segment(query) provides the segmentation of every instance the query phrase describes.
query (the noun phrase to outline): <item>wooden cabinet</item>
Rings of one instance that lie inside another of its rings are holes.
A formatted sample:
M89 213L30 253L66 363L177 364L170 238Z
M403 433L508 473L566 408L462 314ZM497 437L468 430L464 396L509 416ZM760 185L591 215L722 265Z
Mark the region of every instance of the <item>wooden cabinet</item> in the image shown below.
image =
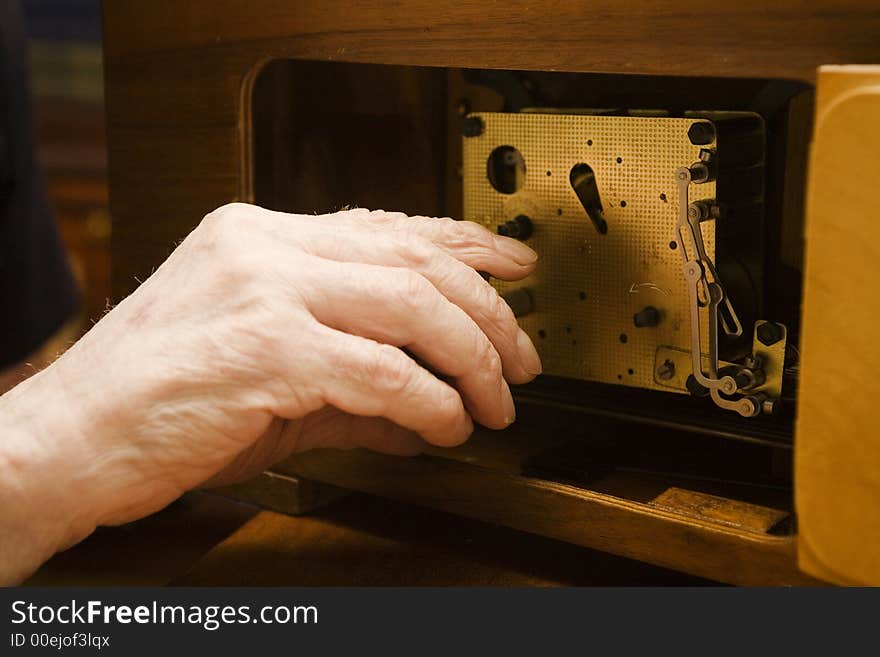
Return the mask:
M455 75L466 69L621 75L615 84L644 84L631 93L677 94L710 108L754 87L752 102L766 102L761 81L782 81L804 93L786 110L779 169L767 181L778 194L778 256L804 272L806 306L802 326L802 381L793 444L756 434L753 440L727 441L724 436L750 437L748 429L682 426L661 416L633 423L601 408L587 414L561 392L520 403L520 421L506 433L480 432L464 447L405 460L364 453L313 452L276 466L277 473L393 497L597 548L718 580L744 584L812 584L814 576L841 582L880 582L880 505L876 501L880 448L870 432L877 311L873 291L877 237L867 195L878 168L874 132L876 71L822 69L828 64L868 64L880 61L880 10L870 1L778 3L771 14L761 2L703 5L642 0L589 3L374 2L356 6L342 1L282 3L196 0L167 6L120 0L104 4L110 197L113 218L114 294L125 296L209 210L231 200L264 202L279 208L320 203L325 197L308 195L318 184L383 201L383 191L358 185L357 169L320 169L321 148L352 148L352 161L365 163L351 134L327 132L320 116L334 106L385 120L395 138L374 150L375 168L414 177L395 209L456 212L455 141L448 128L458 112ZM806 262L802 263L803 180L812 116L812 89L817 83L816 139L811 160ZM294 93L314 63L340 63L335 75L310 82L315 96ZM393 95L370 92L390 82L382 67L396 67ZM792 457L797 460L796 505L791 484Z

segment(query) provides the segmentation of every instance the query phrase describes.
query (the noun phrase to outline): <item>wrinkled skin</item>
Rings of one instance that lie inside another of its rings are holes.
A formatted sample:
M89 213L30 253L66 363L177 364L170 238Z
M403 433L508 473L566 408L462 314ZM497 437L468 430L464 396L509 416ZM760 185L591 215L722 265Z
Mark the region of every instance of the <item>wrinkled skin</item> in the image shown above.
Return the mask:
M79 540L99 525L127 522L158 510L192 487L243 480L289 454L317 447L367 447L387 454L417 454L425 445L454 446L468 439L475 421L491 428L507 427L516 417L508 383L526 383L542 370L538 354L504 302L477 271L512 281L530 274L538 257L527 246L471 223L356 209L323 216L290 215L233 203L211 212L147 281L109 313L55 363L0 398L5 440L0 445L0 493L14 501L0 515L0 550L0 581L22 578L56 550Z

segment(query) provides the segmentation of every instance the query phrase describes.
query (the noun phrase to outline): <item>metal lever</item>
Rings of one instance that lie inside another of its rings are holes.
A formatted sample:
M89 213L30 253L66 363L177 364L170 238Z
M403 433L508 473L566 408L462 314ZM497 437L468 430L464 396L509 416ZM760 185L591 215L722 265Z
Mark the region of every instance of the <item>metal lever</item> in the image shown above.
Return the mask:
M703 200L688 204L687 195L683 199L686 207L686 222L681 203L679 207L679 228L685 228L694 248L696 257L710 273L713 281L722 285L712 260L707 254L700 225L703 221L717 219L720 215L720 208L712 201ZM722 327L727 335L734 337L741 337L743 328L729 298L723 295L723 301L730 320L722 316ZM693 179L692 169L682 168L677 171L676 175L679 185L679 193L687 194L688 185ZM705 166L699 163L694 166ZM705 279L705 273L702 278Z
M719 355L718 350L719 305L723 304L732 322L722 319L722 327L727 335L738 336L742 335L742 327L731 302L726 296L713 262L706 252L700 222L717 217L716 205L704 202L689 203L688 192L693 177L690 168L683 167L676 170L675 176L678 189L679 209L676 230L676 240L679 244L683 262L683 273L688 287L691 328L691 355L693 375L700 385L709 390L712 399L719 407L735 411L746 417L757 415L761 410L761 404L757 396L747 396L734 400L726 399L720 395L734 395L740 386L734 376L718 374ZM708 373L703 368L699 289L701 284L706 291L708 316ZM690 242L690 248L686 248L685 241Z

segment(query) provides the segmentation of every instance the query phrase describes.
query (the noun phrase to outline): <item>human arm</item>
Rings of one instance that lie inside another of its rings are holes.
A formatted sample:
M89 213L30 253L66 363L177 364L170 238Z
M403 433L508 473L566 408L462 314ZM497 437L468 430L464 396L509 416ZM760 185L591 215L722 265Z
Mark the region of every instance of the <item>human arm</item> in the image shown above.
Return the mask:
M494 235L475 224L359 210L320 216L289 215L233 203L211 213L137 291L118 305L55 363L0 398L0 496L11 503L0 506L0 581L18 581L57 550L80 540L99 525L124 523L154 512L197 485L244 479L291 453L317 447L365 447L393 454L415 454L427 444L450 446L466 441L476 421L494 429L506 427L516 416L507 382L525 383L541 371L538 354L504 302L476 270L511 280L529 275L538 257L522 243Z

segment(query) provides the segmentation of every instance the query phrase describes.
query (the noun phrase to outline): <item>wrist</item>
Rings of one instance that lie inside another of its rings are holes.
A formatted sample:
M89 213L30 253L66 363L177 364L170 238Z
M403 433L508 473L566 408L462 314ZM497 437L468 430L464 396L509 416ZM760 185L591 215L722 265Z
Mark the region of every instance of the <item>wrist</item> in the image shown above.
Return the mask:
M100 507L98 493L91 486L95 458L87 442L83 440L78 415L70 411L64 394L56 382L57 373L50 367L18 385L0 398L0 498L4 499L0 513L0 581L16 581L25 577L56 552L76 543L94 530Z

